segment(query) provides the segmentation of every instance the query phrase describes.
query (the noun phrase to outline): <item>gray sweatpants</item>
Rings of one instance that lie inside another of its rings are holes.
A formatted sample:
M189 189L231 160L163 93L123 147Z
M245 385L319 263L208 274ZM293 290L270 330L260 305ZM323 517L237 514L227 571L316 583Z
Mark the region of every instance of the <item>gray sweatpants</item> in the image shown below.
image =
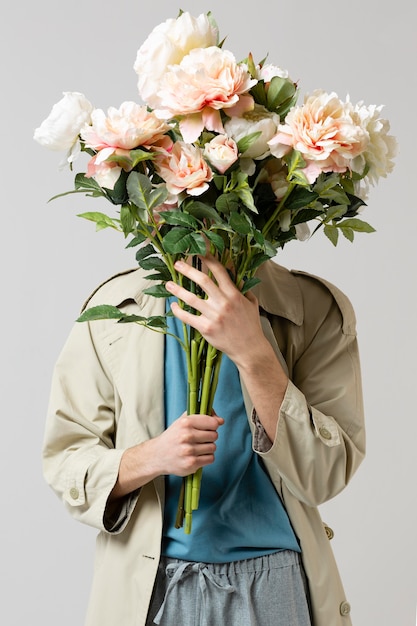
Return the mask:
M299 553L286 550L265 556L222 564L196 563L163 557L160 563L146 626L158 625L166 626L311 626L306 580Z

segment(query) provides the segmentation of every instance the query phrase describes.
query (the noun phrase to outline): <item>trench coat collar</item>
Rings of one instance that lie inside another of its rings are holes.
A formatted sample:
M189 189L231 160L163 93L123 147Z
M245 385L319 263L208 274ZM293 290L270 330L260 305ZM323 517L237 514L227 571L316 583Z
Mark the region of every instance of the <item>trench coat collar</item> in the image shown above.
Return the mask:
M297 325L303 324L304 314L302 295L296 276L290 271L271 260L263 264L257 272L257 276L261 282L252 289L258 299L259 305L266 312L286 319ZM100 284L83 305L83 310L87 307L92 299L96 305L98 296L101 304L109 304L119 307L130 301L135 301L141 309L146 308L152 300L164 300L143 294L143 290L151 285L151 281L146 278L146 274L139 268L133 268L117 274Z

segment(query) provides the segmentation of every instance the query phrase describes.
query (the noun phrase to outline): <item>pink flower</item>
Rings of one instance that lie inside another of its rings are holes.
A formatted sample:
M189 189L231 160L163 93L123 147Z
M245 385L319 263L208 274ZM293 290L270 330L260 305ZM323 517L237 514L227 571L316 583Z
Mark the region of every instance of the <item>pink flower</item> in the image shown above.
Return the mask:
M181 116L180 128L184 141L191 143L198 138L204 127L208 130L223 133L223 127L219 110L227 109L229 115L238 115L253 108L253 98L246 93L257 81L251 77L244 64L238 64L231 52L212 46L212 47L195 49L182 59L181 64L171 66L163 78L159 95L160 106L155 112L157 116L163 119L169 119L177 116Z
M123 169L114 162L106 162L100 152L98 154L91 158L88 163L86 175L87 178L94 178L99 185L108 189L113 189Z
M197 196L201 194L208 189L208 183L212 178L212 172L203 158L202 150L195 146L179 141L174 144L171 152L158 154L155 158L154 163L157 172L166 183L167 188L170 193L177 195L185 191L190 195Z
M238 150L236 142L232 139L222 134L215 137L209 142L204 145L204 155L211 165L215 167L217 171L223 174L231 165L237 161L238 157Z
M85 125L81 131L81 137L85 141L86 147L98 150L109 147L130 150L142 146L149 146L158 141L170 128L168 124L156 117L154 113L148 111L146 106L142 106L132 102L124 102L119 109L112 107L108 109L107 116L102 109L95 109L91 115L92 125Z
M298 150L303 156L307 163L304 171L310 183L315 181L321 172L335 172L342 173L349 169L353 159L364 151L369 141L369 135L360 124L356 124L352 116L353 108L350 102L343 103L334 92L329 94L319 90L306 97L303 106L292 108L286 118L284 125L279 125L277 134L268 142L271 149L271 153L278 158L282 157L292 149Z

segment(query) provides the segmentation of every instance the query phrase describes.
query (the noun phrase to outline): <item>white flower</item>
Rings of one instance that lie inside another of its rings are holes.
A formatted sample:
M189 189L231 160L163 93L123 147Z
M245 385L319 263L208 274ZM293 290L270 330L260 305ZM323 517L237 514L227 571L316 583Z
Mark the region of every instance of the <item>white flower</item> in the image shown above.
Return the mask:
M253 133L260 132L260 135L243 154L244 158L257 159L262 159L270 154L270 149L268 142L276 133L280 120L279 116L275 113L269 111L261 105L255 104L253 110L244 113L242 117L232 117L223 125L228 136L233 138L237 143L246 136Z
M188 12L184 12L177 19L169 19L155 27L138 51L134 65L134 69L138 76L138 90L144 102L154 109L159 107L159 93L161 80L170 66L179 65L184 57L193 49L214 46L218 45L218 28L207 15L203 14L193 18Z
M256 72L257 70L256 78L265 82L269 82L276 76L280 77L285 79L289 77L288 71L281 68L277 66L270 64L266 64L261 67L257 65Z
M365 166L369 168L366 178L370 184L375 185L380 177L385 177L393 170L394 164L394 158L397 153L398 146L395 138L389 134L390 126L388 121L379 117L383 106L372 105L367 107L361 102L355 106L352 116L355 121L369 135L369 141L364 152L353 160L352 165L352 169L359 173L363 173Z
M296 237L297 239L301 241L305 241L309 239L310 237L310 229L307 223L304 223L306 222L295 225Z
M81 129L86 123L90 123L93 107L83 94L76 92L64 92L61 100L54 105L49 115L34 132L34 139L43 146L55 151L71 151L74 147L78 140L78 136Z

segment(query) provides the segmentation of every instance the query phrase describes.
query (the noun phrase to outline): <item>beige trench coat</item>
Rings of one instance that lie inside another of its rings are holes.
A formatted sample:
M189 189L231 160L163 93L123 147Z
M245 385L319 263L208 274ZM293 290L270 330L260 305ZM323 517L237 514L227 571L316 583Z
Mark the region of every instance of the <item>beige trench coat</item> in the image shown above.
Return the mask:
M127 497L117 510L110 510L106 502L116 481L121 457L126 448L160 434L164 427L163 386L164 336L135 324L119 324L101 320L90 323L76 323L57 361L54 371L44 440L43 459L45 478L75 518L98 529L94 575L85 626L144 626L160 554L165 479L159 478ZM348 483L364 456L365 442L360 370L353 310L347 298L333 286L322 280L300 272L290 272L271 261L260 268L261 286L256 288L265 332L292 379L281 407L275 440L271 446L258 422L249 398L243 389L249 421L253 434L253 447L262 457L273 482L284 503L301 545L303 562L309 583L314 626L350 626L350 611L329 542L330 530L323 525L317 506L338 494ZM113 278L99 288L88 302L88 306L104 303L120 306L127 312L147 315L164 313L164 300L144 295L141 290L149 284L139 269Z

